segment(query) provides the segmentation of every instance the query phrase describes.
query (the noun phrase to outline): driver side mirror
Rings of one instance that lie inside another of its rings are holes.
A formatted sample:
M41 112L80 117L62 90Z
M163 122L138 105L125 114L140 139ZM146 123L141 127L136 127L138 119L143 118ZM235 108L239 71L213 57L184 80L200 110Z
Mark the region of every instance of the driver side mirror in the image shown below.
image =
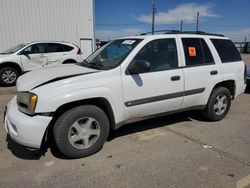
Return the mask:
M134 74L138 74L143 73L150 72L150 67L151 69L150 63L144 60L134 60L131 65L128 69L128 71L131 75Z

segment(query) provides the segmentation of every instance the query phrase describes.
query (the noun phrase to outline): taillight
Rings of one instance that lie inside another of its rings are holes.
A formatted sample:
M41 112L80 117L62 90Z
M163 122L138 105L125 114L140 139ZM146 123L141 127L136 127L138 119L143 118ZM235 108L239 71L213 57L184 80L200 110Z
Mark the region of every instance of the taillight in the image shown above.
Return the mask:
M82 54L81 50L78 46L78 49L77 54L80 55Z
M247 66L245 65L244 78L246 84L247 82Z

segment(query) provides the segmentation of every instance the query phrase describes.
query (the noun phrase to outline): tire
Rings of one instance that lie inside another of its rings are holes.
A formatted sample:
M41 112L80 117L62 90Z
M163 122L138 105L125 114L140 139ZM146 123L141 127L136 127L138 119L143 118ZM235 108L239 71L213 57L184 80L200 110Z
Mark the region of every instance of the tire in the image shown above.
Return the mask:
M213 89L205 109L203 112L203 116L207 119L211 121L219 121L223 119L227 114L230 108L231 104L231 95L228 89L224 87L218 87L214 89Z
M108 136L109 132L109 127L110 127L108 118L104 111L97 107L92 105L82 105L84 106L79 106L69 110L60 116L57 120L53 128L54 140L57 148L65 157L70 158L79 158L88 156L93 154L100 150L104 144Z
M1 85L6 86L14 86L18 77L19 77L19 73L15 68L9 67L5 67L1 69L0 72L0 81Z

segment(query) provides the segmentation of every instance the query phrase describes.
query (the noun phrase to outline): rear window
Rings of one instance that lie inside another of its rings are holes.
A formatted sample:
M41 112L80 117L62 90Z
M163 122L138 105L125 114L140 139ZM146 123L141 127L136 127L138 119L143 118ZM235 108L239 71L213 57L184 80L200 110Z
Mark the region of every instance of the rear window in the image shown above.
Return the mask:
M237 49L234 44L233 44L231 40L223 39L210 39L215 47L219 55L222 62L222 63L226 63L231 62L240 61L242 60L240 55Z

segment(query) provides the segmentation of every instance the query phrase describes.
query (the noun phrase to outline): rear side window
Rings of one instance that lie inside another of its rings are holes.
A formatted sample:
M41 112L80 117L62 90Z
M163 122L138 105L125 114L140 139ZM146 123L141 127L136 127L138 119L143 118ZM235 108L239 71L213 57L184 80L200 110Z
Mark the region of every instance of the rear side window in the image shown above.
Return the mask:
M74 49L73 47L67 45L63 45L64 51L67 52L68 52Z
M209 48L204 40L205 39L195 38L182 38L182 41L185 55L186 65L187 66L194 66L208 64L214 63L214 60L211 53Z
M238 61L241 61L241 57L237 49L234 44L233 44L231 40L223 39L211 39L211 40L217 51L219 55L222 62L223 63Z
M64 45L60 44L53 43L49 43L48 46L48 53L63 52L64 50Z

